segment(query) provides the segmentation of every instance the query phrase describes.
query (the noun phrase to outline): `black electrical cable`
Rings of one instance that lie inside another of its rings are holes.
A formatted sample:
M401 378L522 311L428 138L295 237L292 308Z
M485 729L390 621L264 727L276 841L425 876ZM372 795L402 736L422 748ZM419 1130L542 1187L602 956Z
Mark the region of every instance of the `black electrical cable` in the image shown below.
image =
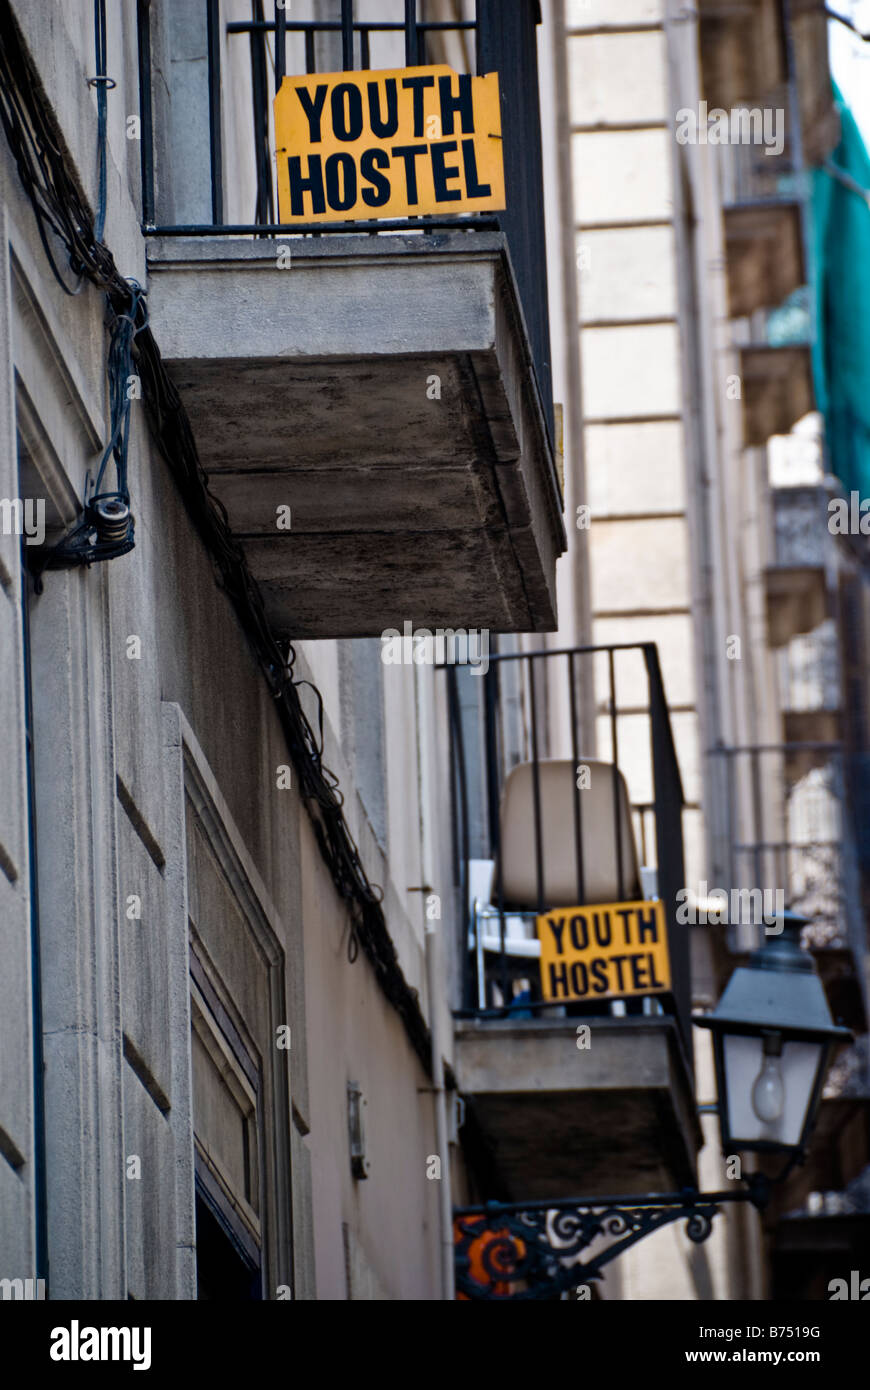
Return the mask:
M406 981L382 911L382 891L370 883L344 816L338 780L323 763L322 701L319 694L319 738L312 728L300 701L299 683L292 679L294 652L282 652L268 625L263 601L242 549L230 530L224 505L212 495L199 460L189 420L151 332L141 291L121 277L110 251L98 238L87 202L70 172L71 164L7 0L0 0L0 117L23 186L33 208L43 246L56 279L67 294L77 293L63 279L53 238L60 242L72 272L106 292L114 320L130 320L129 342L154 440L173 474L188 513L216 563L219 580L236 611L268 681L319 848L350 917L349 956L363 949L382 991L397 1013L426 1074L431 1076L431 1041L417 993Z
M109 83L106 70L107 55L106 14L105 0L94 0L94 27L96 76L90 81L97 91L98 123L97 146L98 170L98 203L94 235L96 242L102 242L104 233L107 202L107 95Z
M93 487L86 486L83 518L56 544L44 553L40 564L34 566L37 577L37 591L42 592L42 571L74 564L85 564L117 558L129 552L135 544L135 529L127 483L127 475L131 406L138 379L134 371L133 346L135 337L144 325L136 326L140 305L145 297L139 283L132 279L128 281L131 297L128 314L109 311L111 337L107 368L110 402L110 436L102 457ZM114 491L103 491L103 484L110 458L114 460L117 486Z

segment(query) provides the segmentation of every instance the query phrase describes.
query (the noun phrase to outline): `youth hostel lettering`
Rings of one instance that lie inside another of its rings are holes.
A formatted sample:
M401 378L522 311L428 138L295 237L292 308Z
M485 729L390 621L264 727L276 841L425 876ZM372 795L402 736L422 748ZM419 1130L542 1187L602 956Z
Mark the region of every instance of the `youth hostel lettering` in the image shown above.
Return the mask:
M536 917L537 931L541 947L540 967L543 998L552 1001L599 1000L667 992L671 991L671 976L664 909L661 900L557 909Z
M285 77L274 101L280 222L287 224L478 212L505 209L505 194L498 73L477 77L455 73L448 65L414 68Z

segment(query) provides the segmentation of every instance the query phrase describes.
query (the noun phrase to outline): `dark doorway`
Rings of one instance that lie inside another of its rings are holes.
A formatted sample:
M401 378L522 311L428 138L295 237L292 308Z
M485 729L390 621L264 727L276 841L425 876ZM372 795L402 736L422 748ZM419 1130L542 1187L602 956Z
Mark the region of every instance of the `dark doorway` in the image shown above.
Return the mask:
M197 1298L201 1300L222 1301L259 1301L262 1297L260 1271L241 1250L231 1234L198 1190L196 1197L196 1242Z

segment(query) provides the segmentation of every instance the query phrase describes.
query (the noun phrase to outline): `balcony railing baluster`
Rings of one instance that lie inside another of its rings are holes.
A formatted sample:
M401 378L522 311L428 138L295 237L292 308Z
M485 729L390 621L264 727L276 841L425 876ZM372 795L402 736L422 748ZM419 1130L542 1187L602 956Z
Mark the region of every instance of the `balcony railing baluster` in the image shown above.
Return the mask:
M619 750L614 659L614 651L610 648L608 655L609 700L612 765L614 828L616 852L617 877L619 889L619 899L624 901L625 893L622 847L622 821L619 795L618 776Z
M207 26L210 164L211 180L211 206L212 224L217 227L223 220L223 155L221 113L221 57L220 0L207 0Z
M576 693L575 653L571 652L567 656L569 676L572 756L573 773L573 791L572 795L574 823L575 854L577 875L578 903L583 903L585 896L585 880L582 841L582 817L580 799L580 790L578 786L580 758Z
M725 859L730 866L728 882L717 886L730 890L782 892L785 907L793 907L811 920L806 939L815 944L835 944L848 936L850 916L856 906L850 899L847 868L850 855L854 857L858 833L845 776L852 756L838 742L806 741L711 750L714 761L725 758L727 807Z
M286 10L281 4L276 4L275 9L275 86L276 92L280 86L286 71Z
M354 33L353 0L341 0L342 64L345 71L352 71L354 67Z
M537 908L539 913L545 912L546 900L544 880L540 776L540 765L538 745L538 725L535 683L535 660L533 656L528 659L532 756L532 775L534 818L534 836L537 894Z
M150 0L137 0L137 21L140 70L141 171L142 185L142 219L145 226L150 227L155 221L152 80L150 14Z
M416 0L405 0L405 49L407 66L419 66L419 44L416 7Z
M257 176L256 221L268 226L274 219L274 202L269 141L268 96L268 74L266 36L261 30L250 34L253 111ZM257 0L256 8L258 15L262 16L262 0ZM276 28L276 68L279 36Z

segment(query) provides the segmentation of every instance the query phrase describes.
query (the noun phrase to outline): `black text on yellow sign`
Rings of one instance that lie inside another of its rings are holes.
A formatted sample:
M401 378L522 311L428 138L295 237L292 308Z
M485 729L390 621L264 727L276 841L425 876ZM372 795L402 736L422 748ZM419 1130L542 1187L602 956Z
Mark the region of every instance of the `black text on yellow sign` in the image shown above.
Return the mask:
M283 224L338 221L477 212L506 208L498 79L496 72L480 77L456 73L445 64L416 68L285 77L274 101L279 217Z
M671 991L671 977L663 903L659 901L638 902L556 909L537 917L537 931L541 947L540 969L543 998L556 1001L622 998Z

